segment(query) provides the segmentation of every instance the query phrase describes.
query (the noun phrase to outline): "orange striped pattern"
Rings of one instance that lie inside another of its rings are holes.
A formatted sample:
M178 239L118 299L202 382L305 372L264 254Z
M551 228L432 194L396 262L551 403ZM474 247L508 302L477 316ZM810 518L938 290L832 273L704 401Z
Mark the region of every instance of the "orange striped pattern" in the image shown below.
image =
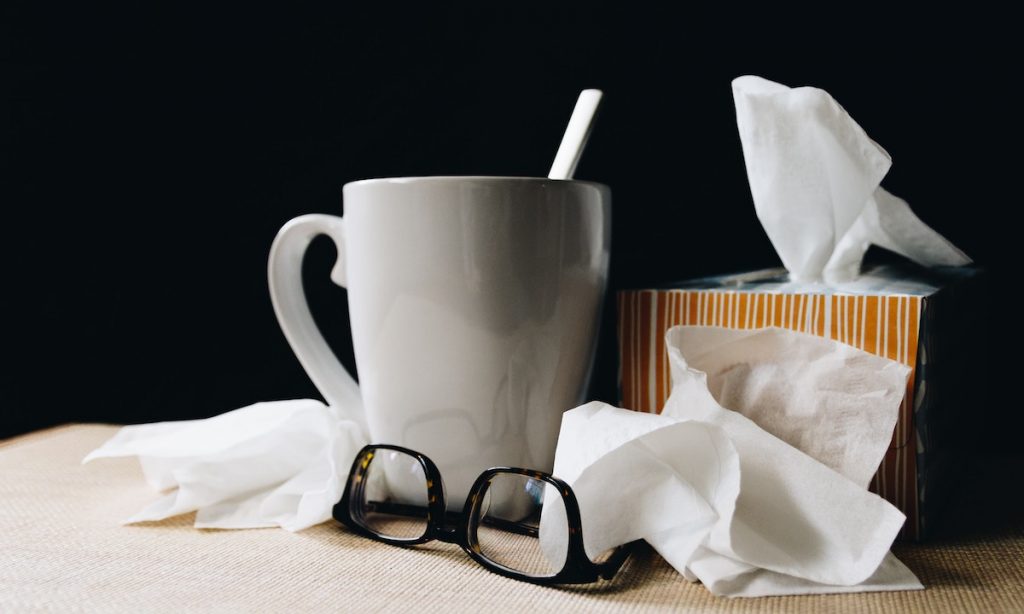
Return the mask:
M744 329L772 326L809 333L848 344L868 352L900 362L914 368L916 364L922 300L919 296L896 295L886 296L803 294L778 294L692 290L641 290L620 292L617 297L621 403L625 408L648 412L660 412L670 392L670 373L664 338L669 327L688 324ZM871 490L883 496L907 515L904 536L916 538L919 533L913 415L913 372L908 384L890 447L871 485Z

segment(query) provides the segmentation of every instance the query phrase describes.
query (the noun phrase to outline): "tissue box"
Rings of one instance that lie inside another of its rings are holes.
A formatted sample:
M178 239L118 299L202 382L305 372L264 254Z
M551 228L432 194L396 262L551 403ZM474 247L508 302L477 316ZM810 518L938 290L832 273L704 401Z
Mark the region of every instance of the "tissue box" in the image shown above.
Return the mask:
M742 329L774 326L805 332L839 341L906 364L913 369L890 446L870 487L908 516L901 537L924 540L940 519L943 501L954 486L963 448L970 444L971 430L979 422L976 410L983 351L978 328L982 326L982 271L973 267L925 269L909 265L886 265L869 270L855 281L835 285L789 282L784 268L693 280L656 289L624 290L617 294L621 406L638 411L660 413L670 391L671 380L663 336L671 326L682 324L708 325Z

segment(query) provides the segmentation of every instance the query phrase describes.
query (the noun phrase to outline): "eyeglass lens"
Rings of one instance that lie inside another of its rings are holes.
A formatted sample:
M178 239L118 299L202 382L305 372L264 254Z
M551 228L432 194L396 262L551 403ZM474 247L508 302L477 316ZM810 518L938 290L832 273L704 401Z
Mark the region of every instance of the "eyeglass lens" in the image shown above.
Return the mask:
M556 575L564 567L568 545L568 525L563 500L555 488L546 482L523 474L499 473L493 476L482 496L479 510L475 512L477 538L481 555L498 564L533 577L542 577Z
M416 458L401 452L387 449L376 449L369 461L361 481L352 485L353 491L350 495L354 519L367 529L379 535L390 538L415 540L424 535L427 529L428 491L427 479L422 465Z

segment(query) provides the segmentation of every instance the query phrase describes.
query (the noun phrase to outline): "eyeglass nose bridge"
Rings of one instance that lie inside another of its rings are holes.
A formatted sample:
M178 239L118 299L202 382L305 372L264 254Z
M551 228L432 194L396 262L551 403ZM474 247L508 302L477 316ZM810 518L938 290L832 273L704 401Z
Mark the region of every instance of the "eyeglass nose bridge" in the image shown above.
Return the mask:
M462 512L444 509L443 513L435 517L435 521L430 532L432 538L447 543L461 546L465 546L466 541L465 537L467 529L467 524L465 516L465 510Z
M462 540L460 540L460 527L448 525L445 525L437 528L434 537L438 540L446 543L458 545L462 545Z

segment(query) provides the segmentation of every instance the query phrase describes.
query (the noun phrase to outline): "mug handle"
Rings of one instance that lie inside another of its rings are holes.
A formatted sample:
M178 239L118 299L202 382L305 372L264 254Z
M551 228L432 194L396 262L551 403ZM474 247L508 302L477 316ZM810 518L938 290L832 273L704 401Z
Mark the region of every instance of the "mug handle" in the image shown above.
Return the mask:
M365 415L358 385L333 353L315 324L304 293L301 270L304 255L312 240L319 235L327 235L335 242L338 256L330 275L333 282L344 288L346 283L344 219L340 217L320 214L310 214L293 218L280 229L271 247L268 265L268 277L270 294L276 316L283 332L300 363L316 387L339 417L355 420L365 428Z

